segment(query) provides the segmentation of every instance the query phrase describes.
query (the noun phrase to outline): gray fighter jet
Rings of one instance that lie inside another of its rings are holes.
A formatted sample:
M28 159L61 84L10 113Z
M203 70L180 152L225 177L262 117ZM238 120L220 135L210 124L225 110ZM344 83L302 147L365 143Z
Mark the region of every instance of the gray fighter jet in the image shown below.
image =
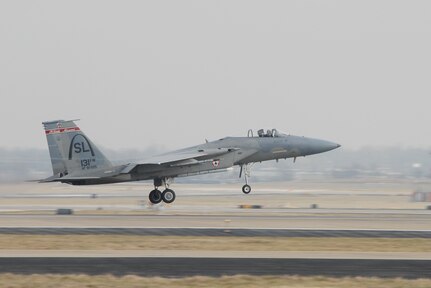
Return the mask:
M175 200L175 192L168 187L173 178L223 171L235 165L240 165L240 179L244 174L245 184L242 188L243 193L247 194L251 192L251 188L248 182L250 164L265 161L300 157L330 151L341 146L338 144L322 140L283 134L274 129L265 131L261 128L254 137L252 129L248 131L247 137L229 137L188 148L167 153L134 163L129 163L122 165L113 165L80 129L73 120L59 120L41 123L44 125L54 175L40 182L60 182L75 185L86 185L114 183L132 181L153 180L155 188L149 194L149 200L154 204L162 202L171 203ZM163 193L158 189L163 186Z

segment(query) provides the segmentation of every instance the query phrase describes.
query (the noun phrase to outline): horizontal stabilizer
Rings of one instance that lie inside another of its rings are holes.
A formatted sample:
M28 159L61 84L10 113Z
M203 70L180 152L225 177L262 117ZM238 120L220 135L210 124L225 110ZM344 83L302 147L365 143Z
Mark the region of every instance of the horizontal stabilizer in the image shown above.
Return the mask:
M101 179L101 177L72 177L68 176L60 177L56 175L44 179L38 181L40 182L39 183L59 182L76 181L84 180L88 180Z

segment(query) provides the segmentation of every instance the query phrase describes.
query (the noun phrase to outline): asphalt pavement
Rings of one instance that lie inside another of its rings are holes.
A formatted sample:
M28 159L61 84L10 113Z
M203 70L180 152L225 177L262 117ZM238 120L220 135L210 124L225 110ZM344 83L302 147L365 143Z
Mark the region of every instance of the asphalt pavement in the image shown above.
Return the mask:
M136 275L148 277L158 276L163 277L183 277L200 275L211 276L236 275L240 274L251 275L291 275L312 276L316 275L338 277L355 276L374 277L431 278L431 260L380 260L358 259L279 259L257 258L138 258L53 258L46 257L38 258L25 258L0 258L0 273L31 274L82 274L93 275L110 274L119 276L128 275Z
M408 231L388 230L354 230L326 229L237 229L223 228L225 229L215 228L107 228L103 227L87 228L66 228L44 227L0 227L0 234L33 235L127 235L156 236L233 236L254 237L258 236L265 237L342 237L365 238L431 238L431 231L425 230L412 230Z

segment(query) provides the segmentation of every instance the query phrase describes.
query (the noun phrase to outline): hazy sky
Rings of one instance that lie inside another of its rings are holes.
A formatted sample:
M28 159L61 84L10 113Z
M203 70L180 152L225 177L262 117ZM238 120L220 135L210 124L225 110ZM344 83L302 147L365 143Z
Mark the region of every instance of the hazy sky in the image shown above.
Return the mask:
M365 145L430 147L431 59L431 1L321 1L201 1L75 1L4 1L0 2L0 119L2 134L0 147L24 147L47 148L41 122L45 120L81 118L79 125L93 141L109 148L145 148L152 145L161 145L167 148L179 148L226 136L246 135L248 128L274 128L294 134L326 139L339 143L348 148L357 148Z

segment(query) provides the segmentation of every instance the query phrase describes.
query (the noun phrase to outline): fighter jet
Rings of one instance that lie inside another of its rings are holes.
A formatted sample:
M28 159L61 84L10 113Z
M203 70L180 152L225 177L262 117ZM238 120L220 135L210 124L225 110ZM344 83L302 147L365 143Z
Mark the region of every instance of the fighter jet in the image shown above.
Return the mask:
M57 120L42 123L46 134L53 171L54 175L39 182L58 182L76 185L87 185L115 183L132 181L153 180L155 188L149 194L150 203L156 204L161 202L172 203L176 197L175 192L169 187L175 177L181 177L223 171L236 165L240 166L239 178L244 176L245 184L242 188L242 192L246 194L251 193L251 187L247 182L250 175L250 165L257 162L293 158L326 152L340 147L341 145L327 141L284 134L274 129L265 131L261 128L255 137L252 130L248 131L247 137L228 137L215 141L163 154L141 161L119 165L113 165L74 122L78 120ZM163 192L158 189L164 187Z

